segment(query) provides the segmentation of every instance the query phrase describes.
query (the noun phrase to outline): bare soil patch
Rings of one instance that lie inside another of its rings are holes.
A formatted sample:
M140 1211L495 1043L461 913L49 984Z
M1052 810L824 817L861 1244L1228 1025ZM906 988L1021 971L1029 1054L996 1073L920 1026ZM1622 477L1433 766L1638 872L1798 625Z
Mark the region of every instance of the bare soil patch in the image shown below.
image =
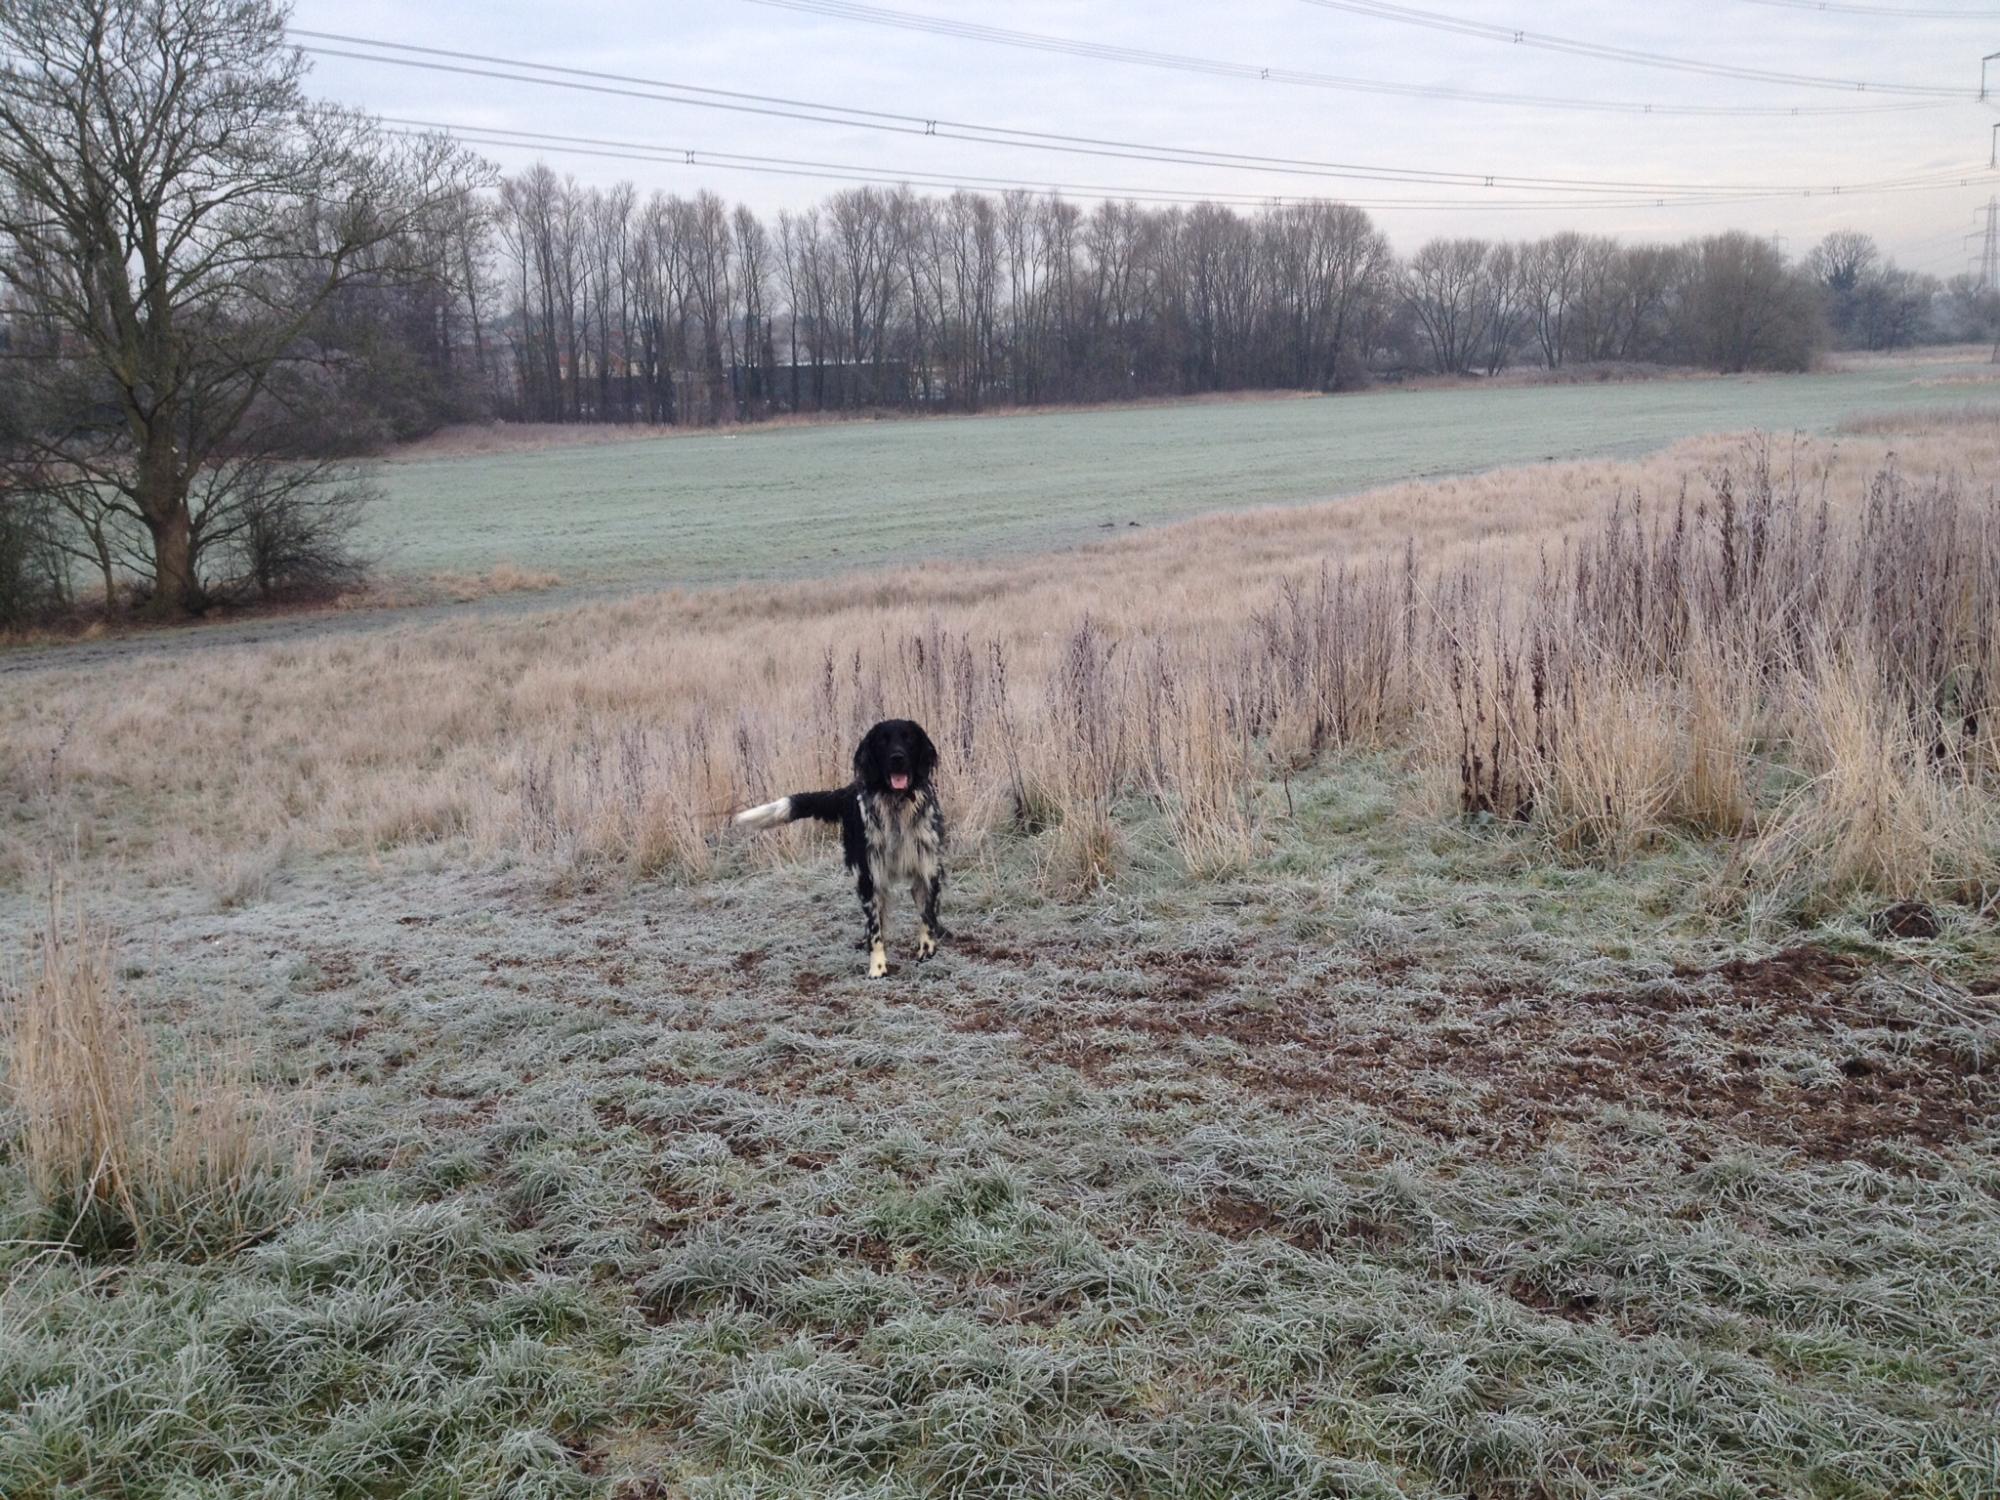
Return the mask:
M1864 965L1810 946L1682 974L1674 987L1565 996L1473 982L1437 993L1409 984L1402 965L1369 966L1361 976L1384 987L1389 1002L1362 1010L1315 989L1259 993L1287 964L1275 953L1248 959L1230 951L1148 952L1126 960L1152 981L1141 1002L1106 1006L1102 956L1080 946L1039 956L1074 975L1080 1003L1072 1014L1024 1019L982 1003L961 1024L966 1030L1017 1033L1032 1056L1102 1078L1133 1060L1136 1045L1168 1050L1219 1039L1235 1045L1222 1069L1242 1084L1308 1107L1353 1101L1476 1154L1518 1156L1588 1124L1608 1105L1627 1104L1757 1144L1794 1150L1813 1160L1876 1160L1894 1146L1948 1150L2000 1119L2000 1090L1982 1062L1903 1018L1880 1013L1866 992ZM982 963L1021 963L1017 949L969 938L958 951ZM2000 1014L1987 1017L2000 1039Z

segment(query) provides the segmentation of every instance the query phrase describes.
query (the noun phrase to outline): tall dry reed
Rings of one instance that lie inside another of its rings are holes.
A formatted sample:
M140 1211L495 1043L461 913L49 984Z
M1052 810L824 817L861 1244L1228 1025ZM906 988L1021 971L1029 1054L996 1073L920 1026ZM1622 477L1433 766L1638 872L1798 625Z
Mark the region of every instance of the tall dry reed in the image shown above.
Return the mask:
M1845 519L1757 446L1743 465L1713 474L1706 492L1657 509L1621 500L1594 531L1565 541L1527 581L1464 574L1440 590L1430 755L1455 758L1459 807L1539 824L1563 847L1621 855L1676 832L1732 837L1755 831L1776 769L1804 770L1809 780L1771 813L1749 868L1814 900L1861 888L1895 896L1978 895L1995 881L1991 806L2000 786L1993 717L2000 708L2000 505L1947 475L1916 484L1889 466L1871 478L1863 505Z

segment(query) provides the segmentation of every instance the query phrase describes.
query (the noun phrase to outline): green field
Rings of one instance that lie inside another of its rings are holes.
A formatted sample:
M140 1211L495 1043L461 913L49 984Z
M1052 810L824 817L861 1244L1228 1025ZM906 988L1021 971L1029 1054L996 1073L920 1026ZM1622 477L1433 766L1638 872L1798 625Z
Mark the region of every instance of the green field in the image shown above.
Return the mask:
M1168 521L1217 510L1311 501L1408 479L1559 458L1634 455L1715 430L1826 431L1854 412L1967 403L1981 388L1937 383L1941 377L1984 367L1925 364L1837 374L1371 393L1340 397L776 429L396 464L383 474L388 499L372 514L368 544L394 572L477 571L503 560L556 571L568 581L700 583L801 576L925 557L968 557L1071 545L1132 524Z

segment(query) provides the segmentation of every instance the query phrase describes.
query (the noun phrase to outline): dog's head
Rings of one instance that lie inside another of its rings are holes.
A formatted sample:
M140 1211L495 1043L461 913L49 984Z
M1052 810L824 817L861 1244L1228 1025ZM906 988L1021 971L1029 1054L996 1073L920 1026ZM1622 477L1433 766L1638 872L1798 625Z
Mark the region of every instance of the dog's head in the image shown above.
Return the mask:
M929 784L937 762L937 751L922 727L910 720L888 720L875 724L863 738L855 753L855 771L863 786L872 793L910 795Z

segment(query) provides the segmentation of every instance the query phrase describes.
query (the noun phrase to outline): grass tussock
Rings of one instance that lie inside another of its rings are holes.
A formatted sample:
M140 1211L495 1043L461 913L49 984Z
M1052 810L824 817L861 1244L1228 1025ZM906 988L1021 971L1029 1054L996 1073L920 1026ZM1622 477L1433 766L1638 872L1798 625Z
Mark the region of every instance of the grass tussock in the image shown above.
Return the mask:
M1199 659L1183 667L1168 661L1155 662L1151 706L1153 716L1148 741L1154 751L1146 770L1146 784L1164 816L1173 842L1189 874L1216 877L1248 866L1257 847L1257 818L1251 802L1251 785L1261 757L1251 740L1251 713L1232 674L1221 664Z
M1796 891L1805 906L1826 906L1853 892L1870 892L1901 900L1951 900L1988 907L2000 885L2000 830L1989 775L1981 766L1990 747L1953 741L1928 714L1910 714L1885 691L1880 661L1828 647L1809 672L1801 672L1789 695L1793 742L1809 778L1786 797L1745 854L1744 865L1758 886Z
M501 561L481 574L443 573L433 575L430 581L433 587L458 603L491 596L523 592L538 592L557 587L562 581L561 576L549 570L527 568L510 561Z
M6 1048L5 1095L18 1151L46 1240L90 1255L150 1251L200 1258L229 1252L268 1234L299 1208L311 1190L315 1172L311 1133L298 1113L252 1081L240 1058L198 1060L170 1076L161 1068L139 1011L116 986L108 937L79 914L67 914L56 896L27 982L7 988L0 1037Z

